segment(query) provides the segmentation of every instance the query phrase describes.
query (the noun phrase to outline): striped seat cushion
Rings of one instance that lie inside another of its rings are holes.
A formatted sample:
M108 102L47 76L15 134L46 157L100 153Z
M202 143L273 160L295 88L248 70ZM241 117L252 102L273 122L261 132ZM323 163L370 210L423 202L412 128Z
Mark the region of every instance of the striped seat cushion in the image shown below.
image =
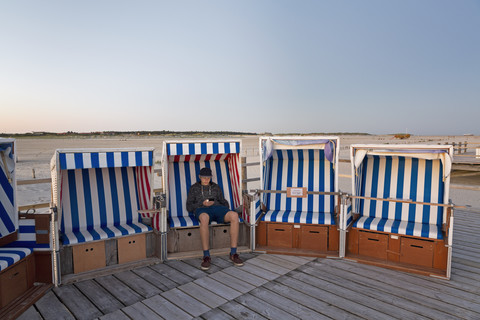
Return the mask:
M376 198L393 199L430 203L444 203L444 198L443 166L440 160L431 160L398 156L389 156L367 155L357 171L355 186L357 195ZM394 231L384 231L407 235L416 235L428 238L442 239L441 226L442 228L444 208L439 206L382 201L365 199L357 200L355 202L356 209L363 219L354 225L366 229L382 231L378 229L387 228L391 225Z
M4 270L10 266L23 259L32 253L32 249L28 248L9 248L1 247L0 250L0 271Z
M273 222L284 222L293 223L314 224L335 225L335 219L333 213L326 213L310 212L300 211L278 210L271 210L266 212L260 221Z
M17 247L15 248L25 247L35 249L49 249L51 244L45 243L37 243L35 225L35 219L19 219L19 229L18 236L17 240L13 242L8 244L7 247Z
M167 144L168 156L168 166L166 170L168 173L168 219L170 228L189 227L198 226L199 223L192 213L189 213L186 209L186 202L189 189L198 179L200 168L207 167L212 170L212 181L218 184L222 190L225 198L229 203L231 211L240 206L240 184L239 149L239 144L224 143L208 144L203 143L201 144ZM201 154L185 155L180 153L184 151L186 152L229 151L239 153L217 154Z
M60 224L60 229L64 246L90 241L99 240L145 232L152 230L150 226L144 225L138 212L139 208L139 202L137 182L137 176L142 167L111 167L107 168L97 168L64 170L62 177L62 212Z
M353 227L377 231L406 235L437 239L443 239L442 230L441 226L433 224L429 224L416 222L409 222L405 221L362 216L354 222Z

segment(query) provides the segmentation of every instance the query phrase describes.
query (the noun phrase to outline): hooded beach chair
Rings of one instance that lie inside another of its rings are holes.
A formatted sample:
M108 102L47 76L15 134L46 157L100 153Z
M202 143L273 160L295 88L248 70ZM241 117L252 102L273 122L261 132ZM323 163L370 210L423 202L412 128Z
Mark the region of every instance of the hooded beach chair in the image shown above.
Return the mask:
M61 274L79 273L104 267L110 265L145 259L150 250L146 245L146 235L153 236L151 227L142 222L141 212L153 208L153 182L154 148L132 148L130 149L82 149L78 150L68 149L56 151L51 163L53 201L58 213L58 221L60 260L60 268Z
M260 166L261 188L259 192L261 204L257 201L252 201L249 220L257 222L256 233L256 244L258 250L266 250L270 252L289 253L307 252L311 254L321 255L333 255L338 256L339 244L339 230L338 222L340 206L340 195L338 191L338 163L339 141L338 137L308 136L294 136L284 137L260 137Z
M52 286L53 271L52 264L52 241L51 214L19 214L16 193L16 183L15 139L0 139L0 319L14 318L24 311Z
M240 155L241 149L241 140L201 140L197 141L164 141L163 160L163 184L165 188L166 204L168 211L165 226L168 230L167 239L167 250L169 254L201 250L201 244L199 230L199 223L192 212L188 212L186 208L186 202L189 189L198 179L201 168L206 167L212 169L212 181L220 186L226 199L229 203L231 210L239 210L242 203L241 173L242 171ZM229 226L212 224L210 231L210 249L228 248L230 244L229 231ZM246 244L245 228L240 223L239 247Z
M344 217L344 225L348 231L346 256L356 259L389 267L450 278L453 223L453 207L449 202L450 175L453 150L451 146L420 145L351 145L351 152L353 197L350 204L352 208Z

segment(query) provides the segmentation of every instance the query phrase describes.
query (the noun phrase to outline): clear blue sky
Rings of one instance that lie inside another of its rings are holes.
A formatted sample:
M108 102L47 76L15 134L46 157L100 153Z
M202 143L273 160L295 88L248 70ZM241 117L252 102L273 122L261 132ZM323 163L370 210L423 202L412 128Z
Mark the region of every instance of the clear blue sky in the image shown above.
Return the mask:
M408 131L414 134L480 134L480 0L316 1L128 1L108 0L74 1L0 0L0 101L1 119L0 132L129 130L226 130L252 132L348 132L391 133Z

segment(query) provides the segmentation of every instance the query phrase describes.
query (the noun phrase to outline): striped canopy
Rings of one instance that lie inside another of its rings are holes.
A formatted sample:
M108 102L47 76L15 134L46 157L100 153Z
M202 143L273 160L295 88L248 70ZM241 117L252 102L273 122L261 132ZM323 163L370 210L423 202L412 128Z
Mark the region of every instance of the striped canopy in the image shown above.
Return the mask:
M18 220L16 202L16 193L15 189L16 183L15 178L14 139L0 139L0 239L14 232L18 229Z
M240 142L196 142L184 143L180 142L178 143L172 142L166 144L167 156L185 155L201 155L224 154L231 154L240 153Z
M103 168L126 167L153 166L153 150L135 151L124 150L112 151L88 151L80 152L61 150L57 150L60 164L60 169L64 170L75 169Z

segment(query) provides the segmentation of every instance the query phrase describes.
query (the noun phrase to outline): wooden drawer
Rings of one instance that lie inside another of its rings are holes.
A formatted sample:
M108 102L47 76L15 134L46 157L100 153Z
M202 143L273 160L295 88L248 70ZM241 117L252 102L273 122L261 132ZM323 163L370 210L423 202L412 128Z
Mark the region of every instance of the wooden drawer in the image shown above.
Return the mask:
M384 234L369 232L359 231L359 255L362 255L380 259L385 260L387 259L388 235Z
M300 248L303 249L313 250L320 251L327 251L328 237L328 227L317 226L307 225L302 225L300 233Z
M400 262L412 264L420 266L429 267L433 267L433 263L434 241L428 240L417 239L402 237L401 242L401 249Z
M199 228L186 228L182 229L170 229L167 235L167 252L171 253L202 250L202 247Z
M277 247L292 248L293 244L293 224L275 223L269 223L267 227L267 245L273 247Z
M119 264L146 259L146 238L144 234L131 235L133 236L122 237L117 239L118 257L118 262Z
M223 225L221 226L210 226L210 248L214 249L223 248L229 248L230 246L230 226L228 225Z
M23 259L15 265L7 269L0 274L0 309L6 305L27 291L28 287L27 274L27 263L26 259Z
M83 272L97 269L102 268L106 266L105 245L105 241L100 241L98 242L94 242L83 244L76 245L72 247L73 255L73 265L74 273L79 273Z

